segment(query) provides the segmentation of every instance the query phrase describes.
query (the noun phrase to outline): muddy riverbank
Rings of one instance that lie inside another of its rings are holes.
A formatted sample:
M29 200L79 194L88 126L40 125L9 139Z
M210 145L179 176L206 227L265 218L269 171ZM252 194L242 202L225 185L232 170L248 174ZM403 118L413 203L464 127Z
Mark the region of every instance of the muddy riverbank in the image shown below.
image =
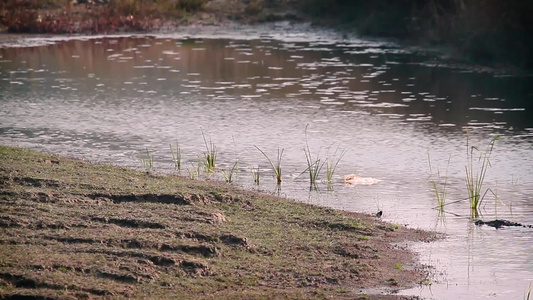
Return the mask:
M132 298L155 299L257 299L261 298L310 299L414 299L409 297L392 295L399 289L427 282L428 273L405 246L411 241L428 241L435 238L434 234L382 222L374 216L346 212L280 199L273 196L242 190L230 185L189 179L177 176L146 173L107 165L101 165L4 146L0 146L0 201L2 209L0 213L0 294L6 299L69 299Z

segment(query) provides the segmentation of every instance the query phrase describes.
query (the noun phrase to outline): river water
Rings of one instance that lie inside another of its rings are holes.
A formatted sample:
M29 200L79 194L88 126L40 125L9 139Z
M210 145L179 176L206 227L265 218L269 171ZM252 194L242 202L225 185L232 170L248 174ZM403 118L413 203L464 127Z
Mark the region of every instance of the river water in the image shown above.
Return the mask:
M523 299L533 279L533 229L517 227L495 228L473 224L476 218L487 220L502 219L533 225L533 77L513 75L453 62L437 52L403 46L385 40L366 40L302 26L297 28L280 24L263 27L183 28L176 32L145 35L74 37L40 36L3 36L0 41L0 143L141 169L141 156L148 150L152 157L154 171L175 172L169 145L178 141L183 155L183 176L194 172L206 150L205 141L217 146L217 169L227 171L238 161L234 184L333 208L372 213L383 210L383 219L401 225L444 232L447 238L436 242L411 245L432 275L431 280L414 289L398 292L430 299ZM467 145L476 146L473 173L482 168L477 162L478 155L487 155L489 142L497 136L482 190L489 188L476 217L471 217L466 186ZM309 184L305 152L306 144L314 157L332 163L341 158L331 184L326 183L324 171L314 187ZM257 147L275 161L278 149L283 149L281 186L276 185L269 163ZM443 212L438 209L432 181L447 192ZM342 179L347 173L374 179L364 184L345 184ZM260 185L253 184L252 169L260 170ZM224 180L223 171L210 176L201 172L200 176Z

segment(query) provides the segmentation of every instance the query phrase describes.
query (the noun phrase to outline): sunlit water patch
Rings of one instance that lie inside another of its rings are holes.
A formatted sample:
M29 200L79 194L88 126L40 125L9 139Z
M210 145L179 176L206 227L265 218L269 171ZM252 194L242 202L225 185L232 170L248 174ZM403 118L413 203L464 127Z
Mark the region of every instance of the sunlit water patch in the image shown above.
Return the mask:
M387 41L368 41L320 31L290 30L282 26L273 28L252 27L239 30L212 28L186 28L179 32L146 36L9 38L0 50L0 142L141 169L140 154L148 150L153 157L155 171L174 172L169 143L178 144L183 154L183 176L195 171L206 150L204 137L216 145L219 159L217 168L230 170L237 159L239 168L233 182L251 189L258 189L307 202L342 209L375 213L383 210L383 219L399 224L445 232L449 237L439 242L413 246L420 251L422 261L436 268L433 284L403 292L436 299L521 299L533 277L533 230L525 228L494 228L474 225L466 199L465 176L467 128L470 143L484 151L493 136L499 135L484 185L491 189L481 207L482 220L503 219L533 225L533 154L532 77L498 76L486 72L446 66L435 54L405 48ZM329 185L323 172L316 185L310 185L305 154L306 142L314 158L334 163L345 150ZM269 163L257 147L274 161L279 149L283 149L281 187L276 185ZM439 169L438 186L447 190L445 211L439 213L431 181ZM259 187L253 183L252 170L259 170L261 181ZM343 179L350 174L357 175L352 183ZM224 180L221 172L209 176ZM431 158L432 178L427 157Z

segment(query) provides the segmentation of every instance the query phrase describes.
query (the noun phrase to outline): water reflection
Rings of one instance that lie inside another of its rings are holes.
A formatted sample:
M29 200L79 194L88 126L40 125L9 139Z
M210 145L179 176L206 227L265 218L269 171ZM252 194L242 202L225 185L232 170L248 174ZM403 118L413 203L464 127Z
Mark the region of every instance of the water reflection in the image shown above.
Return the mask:
M421 66L412 62L427 58L376 47L371 48L382 55L369 55L368 51L354 51L361 45L330 45L326 48L314 48L312 43L290 43L267 40L240 41L226 40L182 40L122 37L91 40L74 40L48 46L0 50L2 65L2 87L4 91L25 92L46 89L77 92L80 88L78 95L96 91L107 95L117 93L134 96L199 94L217 99L243 98L264 101L280 98L295 98L344 111L363 111L391 118L399 118L411 122L429 122L454 130L461 130L465 126L492 131L510 131L529 136L533 121L526 113L532 109L530 78L498 77L489 74L465 73L453 69Z

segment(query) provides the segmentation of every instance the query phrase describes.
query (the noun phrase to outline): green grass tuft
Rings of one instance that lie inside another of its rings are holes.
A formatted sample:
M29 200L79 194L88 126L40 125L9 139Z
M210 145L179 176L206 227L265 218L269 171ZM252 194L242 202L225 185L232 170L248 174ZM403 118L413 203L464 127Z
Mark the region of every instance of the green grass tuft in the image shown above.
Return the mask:
M174 151L171 143L169 143L170 149L171 152L174 165L174 169L178 171L181 170L182 154L182 152L178 142L176 142L176 151Z
M341 152L337 146L337 148L332 157L328 157L328 158L325 163L326 165L326 171L327 181L330 185L333 181L333 177L336 170L341 160L347 152L347 150L342 150Z
M302 172L302 174L306 172L308 172L310 180L310 184L313 185L315 184L325 162L321 163L321 159L319 157L319 152L314 159L310 150L310 149L307 138L307 129L309 125L307 125L305 129L305 138L306 148L304 148L304 151L306 158L307 165L307 169Z
M449 157L443 183L442 183L442 187L439 187L439 182L443 182L442 181L440 171L437 167L436 174L436 178L432 177L434 176L429 152L428 150L428 163L430 171L430 177L429 179L432 185L433 190L436 198L439 210L443 211L446 204L446 194L448 175L448 171L451 159L451 154Z
M257 169L252 168L252 172L253 178L255 184L258 185L260 184L260 170L258 165Z
M226 182L231 183L232 183L233 179L233 175L238 171L238 161L237 159L231 169L225 170L222 171L225 178Z
M153 170L153 155L151 155L149 150L150 149L146 148L145 152L141 152L139 158L140 158L142 167L148 172L154 171Z
M271 159L267 156L265 152L258 147L254 145L254 147L258 149L265 157L269 162L274 172L277 182L277 184L281 184L282 180L281 160L283 155L284 149L279 150L281 149L278 148L278 152L276 164L273 163Z
M465 166L466 176L466 182L468 194L468 198L470 201L470 207L475 216L476 215L479 207L483 201L485 195L490 189L486 189L482 197L481 195L486 175L488 168L491 167L490 158L492 152L496 141L500 139L498 136L494 137L489 144L487 151L483 152L476 147L470 145L467 132L467 165Z
M217 149L213 142L209 138L209 143L207 140L203 131L202 130L202 135L205 143L206 151L204 154L204 162L205 168L207 172L215 172L216 168L217 153Z

